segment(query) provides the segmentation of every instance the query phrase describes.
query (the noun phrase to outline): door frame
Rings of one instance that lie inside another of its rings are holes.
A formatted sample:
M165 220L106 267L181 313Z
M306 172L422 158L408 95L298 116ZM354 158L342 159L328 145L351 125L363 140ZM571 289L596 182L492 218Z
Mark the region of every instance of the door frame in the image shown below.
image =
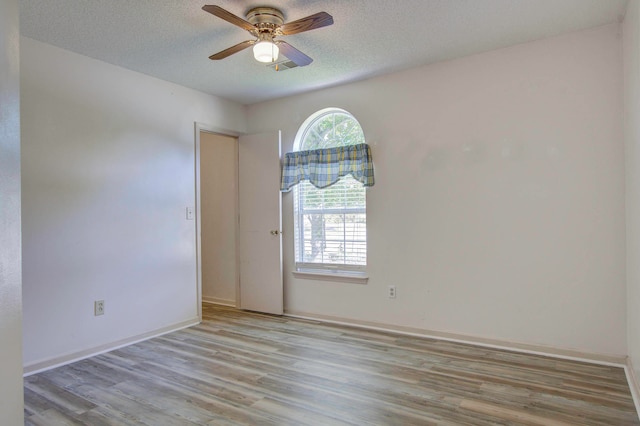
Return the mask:
M194 139L195 161L195 213L196 261L196 275L197 311L199 320L202 321L202 285L201 232L201 178L200 161L201 157L200 150L201 145L200 136L201 132L211 133L223 136L238 138L244 134L239 132L199 122L194 122ZM235 302L237 308L240 302L239 269L239 254L238 239L239 225L236 217L235 226L236 248L236 279L235 288L236 298ZM238 212L238 196L237 192L235 197L236 207L236 216ZM238 165L238 148L236 143L235 161ZM238 169L236 166L236 182L238 179Z

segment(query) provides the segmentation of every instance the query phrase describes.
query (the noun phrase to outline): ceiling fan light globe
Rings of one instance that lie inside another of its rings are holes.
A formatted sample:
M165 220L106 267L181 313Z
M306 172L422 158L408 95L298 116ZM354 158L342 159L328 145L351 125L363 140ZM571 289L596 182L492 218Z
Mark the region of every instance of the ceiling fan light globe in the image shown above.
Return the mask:
M257 61L267 63L274 62L278 59L279 51L278 46L273 43L269 41L260 41L254 45L253 49L254 57Z

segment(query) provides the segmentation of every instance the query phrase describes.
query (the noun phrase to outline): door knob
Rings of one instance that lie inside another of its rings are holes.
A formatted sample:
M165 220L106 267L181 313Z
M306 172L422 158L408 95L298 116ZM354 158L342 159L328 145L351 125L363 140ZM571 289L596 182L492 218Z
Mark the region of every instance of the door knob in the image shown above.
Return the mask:
M278 235L282 233L281 231L277 230L271 230L270 233L272 235Z

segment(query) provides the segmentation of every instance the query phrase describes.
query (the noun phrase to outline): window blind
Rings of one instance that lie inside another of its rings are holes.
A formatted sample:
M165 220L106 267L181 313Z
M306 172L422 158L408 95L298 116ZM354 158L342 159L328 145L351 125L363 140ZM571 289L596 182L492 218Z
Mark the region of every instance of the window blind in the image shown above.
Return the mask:
M320 189L305 181L300 183L294 197L294 212L297 216L295 233L296 261L297 267L308 269L320 264L325 268L334 266L339 270L360 269L366 265L366 191L362 184L350 176L346 176L328 188Z

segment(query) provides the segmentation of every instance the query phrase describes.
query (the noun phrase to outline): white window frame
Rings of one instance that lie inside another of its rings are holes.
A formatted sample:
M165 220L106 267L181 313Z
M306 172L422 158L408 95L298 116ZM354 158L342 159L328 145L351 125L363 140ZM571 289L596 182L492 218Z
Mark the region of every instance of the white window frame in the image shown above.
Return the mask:
M366 283L368 279L366 272L366 264L367 260L365 255L365 265L318 263L306 263L298 261L299 243L297 236L304 234L304 223L301 219L304 214L310 214L315 210L300 211L301 207L299 184L293 188L294 202L294 225L295 229L294 244L295 270L293 274L299 278L305 278L358 283ZM303 146L308 132L317 121L332 113L346 114L362 128L356 118L347 111L337 108L325 108L309 116L298 130L294 144L294 151L308 149ZM339 208L317 209L318 213L325 214L365 214L366 219L366 191L365 193L365 207L353 208ZM368 251L368 246L365 239L365 250ZM326 147L341 146L345 145L332 145Z

